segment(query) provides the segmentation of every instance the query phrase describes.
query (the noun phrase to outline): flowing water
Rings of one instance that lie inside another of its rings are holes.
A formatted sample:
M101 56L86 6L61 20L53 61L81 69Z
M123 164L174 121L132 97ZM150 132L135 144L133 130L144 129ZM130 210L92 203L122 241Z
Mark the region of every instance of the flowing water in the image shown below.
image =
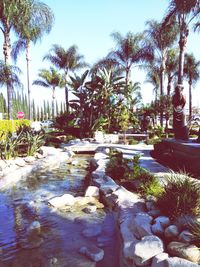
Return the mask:
M54 197L69 193L75 196L83 196L85 188L84 185L84 180L86 173L86 168L89 158L87 155L81 156L75 156L76 166L69 165L66 162L61 164L59 168L36 173L32 174L12 188L4 192L0 192L0 267L84 267L96 266L99 267L119 267L119 246L114 213L104 209L97 209L97 212L88 214L81 210L75 208L70 210L60 211L56 210L48 205L48 200ZM105 253L104 259L100 262L96 264L79 253L80 246L97 245L102 247ZM88 228L101 227L102 231L97 237L86 237L82 234L82 230ZM41 226L41 232L31 236L27 234L30 226L33 221L38 221Z

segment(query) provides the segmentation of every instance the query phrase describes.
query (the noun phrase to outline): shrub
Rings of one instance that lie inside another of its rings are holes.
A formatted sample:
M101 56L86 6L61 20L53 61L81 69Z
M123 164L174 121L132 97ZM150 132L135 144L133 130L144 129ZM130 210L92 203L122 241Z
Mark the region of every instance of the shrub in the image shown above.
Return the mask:
M24 125L28 126L30 125L30 121L28 120L0 120L0 133L4 133L4 134L16 132L17 131L19 127ZM3 137L4 136L0 137L3 138Z
M200 221L194 220L193 221L189 223L189 229L193 235L194 239L193 237L192 243L193 243L199 247L200 247Z
M158 197L158 201L157 202L158 206L162 212L173 219L174 218L180 216L189 215L196 216L200 215L200 192L199 187L196 182L186 175L178 174L174 173L167 179L167 183L164 187L163 193Z
M134 177L140 181L140 185L138 189L138 193L139 193L144 196L147 195L152 195L156 197L157 197L162 194L163 190L163 185L162 187L158 180L156 176L151 173L147 171L142 170L138 175L138 177Z

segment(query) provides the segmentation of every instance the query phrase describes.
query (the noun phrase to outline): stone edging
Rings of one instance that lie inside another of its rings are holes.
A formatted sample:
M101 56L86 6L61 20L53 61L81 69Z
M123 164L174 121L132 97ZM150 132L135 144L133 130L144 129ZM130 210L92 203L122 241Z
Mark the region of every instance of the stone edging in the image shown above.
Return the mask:
M120 234L121 234L123 255L122 266L131 267L137 266L160 267L195 267L199 266L200 260L200 251L195 245L190 245L187 239L187 231L181 233L182 235L182 242L171 242L171 247L167 247L169 253L175 257L170 257L166 250L164 243L159 234L159 225L162 231L167 233L173 239L177 240L178 236L175 226L170 225L170 219L164 216L160 216L153 210L151 201L146 201L138 196L138 195L127 190L122 186L117 185L113 179L105 174L105 170L106 164L109 160L108 152L109 148L103 147L99 147L95 152L93 164L98 166L92 173L92 184L98 187L102 196L103 202L109 207L118 211L118 222ZM158 236L154 233L158 233Z

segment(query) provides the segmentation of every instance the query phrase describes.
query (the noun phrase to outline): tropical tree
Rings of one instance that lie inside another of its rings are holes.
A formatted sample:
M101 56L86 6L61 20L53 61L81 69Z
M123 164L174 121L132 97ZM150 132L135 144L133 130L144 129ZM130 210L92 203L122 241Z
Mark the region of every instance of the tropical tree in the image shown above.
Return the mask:
M171 90L172 82L175 81L175 78L177 74L178 64L178 52L176 48L172 48L167 51L166 66L165 73L167 76L167 95L170 96L171 94Z
M186 46L187 40L189 33L189 27L190 25L194 20L199 18L200 8L200 1L198 0L170 0L169 6L168 7L168 11L164 19L163 27L167 27L170 25L174 25L175 22L178 25L179 29L179 59L178 80L178 84L183 84L184 64L184 57ZM196 27L198 27L198 23L197 22Z
M20 23L16 25L17 34L19 38L14 44L12 50L12 56L15 61L15 63L20 52L26 51L26 56L27 78L28 97L29 107L29 118L31 121L32 117L31 110L32 110L31 103L31 95L29 67L30 63L30 43L33 42L34 44L39 40L40 40L45 33L49 33L52 27L53 22L54 18L53 14L50 8L45 4L39 1L34 0L30 0L29 10L30 10L24 18Z
M153 61L154 66L156 66L159 71L160 87L160 96L164 96L164 77L166 68L167 52L169 49L174 43L176 39L177 33L177 29L174 25L170 25L170 27L165 27L160 23L154 20L153 20L145 22L147 23L148 28L145 32L146 41L151 47L154 52L154 63ZM163 115L162 110L160 116L161 121L160 122L162 127L163 125Z
M11 64L11 59L10 55L11 49L11 45L10 34L12 30L16 30L17 26L24 18L29 12L29 7L30 1L28 0L20 0L22 1L14 0L9 1L5 0L1 0L0 3L0 29L3 35L3 50L5 65L7 69L12 69L14 68L8 66ZM13 84L16 84L14 83L6 82L5 84L7 87L8 110L8 118L12 120L12 96ZM13 77L11 74L12 77L8 77L7 80L9 81L13 81ZM8 75L12 72L8 71L7 73ZM8 87L11 86L11 88Z
M45 55L43 59L46 60L50 61L53 65L60 69L64 71L65 79L65 90L66 104L66 108L67 114L69 111L69 106L67 82L69 73L80 69L88 66L89 65L85 63L84 58L83 56L78 53L78 49L77 46L73 45L71 46L66 50L60 46L55 44L54 44L47 55Z
M166 67L167 53L170 48L174 43L176 39L177 35L177 29L174 25L170 27L166 27L162 26L162 24L154 20L150 20L152 21L147 21L146 24L148 27L147 31L146 29L145 31L147 44L148 42L154 53L154 65L158 66L159 70L160 86L160 95L164 95L164 76Z
M48 88L52 88L52 116L54 119L55 113L55 91L56 87L64 87L64 80L63 76L56 71L52 66L50 69L51 70L42 69L40 70L38 75L39 77L39 79L35 80L33 83L33 85L37 85L42 86Z
M148 65L145 67L147 72L146 77L146 78L145 82L147 83L151 83L153 86L153 91L155 94L155 101L159 100L158 99L160 84L159 69L157 66L152 65Z
M193 54L187 54L186 52L185 56L184 73L184 74L188 81L189 87L189 119L191 119L192 115L192 85L194 85L198 80L200 76L199 65L200 67L200 61L196 61L196 60Z
M20 69L15 66L12 66L5 63L4 61L0 60L0 86L7 86L8 91L7 92L8 113L8 117L10 120L13 116L13 114L12 103L11 103L13 96L14 90L14 86L21 88L22 88L22 84L21 83L18 74L22 73L21 72Z
M145 37L141 34L134 34L130 32L127 33L125 37L123 37L119 32L115 32L111 34L116 43L116 50L112 51L107 55L107 59L111 61L122 70L125 72L125 83L127 87L128 85L130 80L131 70L133 66L138 64L144 61L148 60L148 61L153 59L152 51L150 47L148 45L144 45L143 38Z

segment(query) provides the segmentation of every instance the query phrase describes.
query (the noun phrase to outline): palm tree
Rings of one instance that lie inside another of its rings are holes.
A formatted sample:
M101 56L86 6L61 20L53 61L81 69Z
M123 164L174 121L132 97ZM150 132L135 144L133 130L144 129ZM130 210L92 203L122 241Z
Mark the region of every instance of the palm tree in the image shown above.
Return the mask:
M134 34L130 32L127 33L125 37L123 37L119 32L115 32L111 34L111 35L116 42L117 48L113 51L108 54L107 59L112 60L114 64L115 64L122 69L125 73L125 82L127 87L128 85L131 73L131 68L135 65L140 63L140 62L148 60L148 61L153 59L152 52L151 48L147 45L148 46L144 46L143 37L145 37L141 34Z
M29 12L29 8L30 2L32 0L20 0L22 1L15 0L9 1L5 0L1 0L0 3L0 29L3 35L4 41L3 45L3 49L4 59L6 66L9 66L11 62L9 61L11 60L10 55L11 47L10 34L12 30L16 30L17 26L24 18ZM13 89L11 85L10 82L6 83L7 89L7 96L9 109L8 118L12 120L12 96L11 92ZM12 80L13 77L8 77L7 80ZM11 88L8 88L8 86L11 86ZM9 71L8 74L10 73Z
M52 88L52 116L54 119L55 115L55 91L56 87L63 87L64 85L64 80L63 76L58 73L52 66L50 69L51 70L42 69L40 70L38 75L40 78L34 81L33 84L33 85L37 85L42 86L48 88Z
M53 65L60 69L64 71L65 79L65 87L66 105L66 109L67 113L69 112L68 93L67 83L69 72L73 72L80 69L88 66L89 65L84 62L84 58L82 55L78 54L78 50L77 46L73 45L71 46L66 50L60 46L55 44L54 44L52 48L47 55L45 55L43 59L45 60L49 60Z
M173 81L174 81L176 74L177 76L178 62L178 52L176 48L172 48L167 51L166 66L165 72L167 76L167 95L170 96L171 94L171 86Z
M34 44L39 40L41 39L44 34L45 33L49 33L52 27L53 22L54 18L53 14L50 8L45 4L41 2L34 0L32 0L31 3L30 7L30 11L24 19L22 22L17 25L17 33L19 37L19 38L14 44L12 50L12 56L16 63L16 61L19 54L19 53L25 50L26 51L27 75L28 100L29 106L29 120L33 119L32 118L32 114L31 99L31 93L29 71L30 54L29 49L30 51L30 43L33 42Z
M22 87L22 85L18 76L19 73L20 75L20 69L15 66L12 66L7 64L3 61L1 59L0 64L0 86L7 86L8 90L7 92L8 110L8 118L10 118L10 120L13 116L12 104L11 102L13 98L14 90L14 86L21 87Z
M200 76L199 68L200 64L200 61L196 61L196 60L193 54L187 54L186 52L185 57L184 72L186 78L187 76L189 87L189 120L191 119L192 115L192 85L194 85L196 83Z
M179 29L179 61L178 80L178 84L183 84L184 60L184 55L186 47L187 40L189 33L189 27L192 21L193 21L198 18L200 11L200 4L199 0L192 0L188 1L184 0L170 0L167 15L165 16L163 26L165 27L170 25L174 25L175 21L178 25ZM199 26L196 23L197 27Z
M148 65L145 67L147 71L146 77L146 81L144 82L151 83L153 86L153 90L155 94L155 101L159 100L158 99L158 92L160 87L160 83L159 68L156 66L152 65Z
M170 48L174 43L176 39L177 35L177 28L173 26L169 27L165 27L160 23L154 20L153 20L145 22L147 23L148 29L144 31L146 35L146 40L150 45L152 49L154 52L154 65L157 65L159 69L160 87L160 95L162 96L164 93L164 76L166 68L167 53Z

